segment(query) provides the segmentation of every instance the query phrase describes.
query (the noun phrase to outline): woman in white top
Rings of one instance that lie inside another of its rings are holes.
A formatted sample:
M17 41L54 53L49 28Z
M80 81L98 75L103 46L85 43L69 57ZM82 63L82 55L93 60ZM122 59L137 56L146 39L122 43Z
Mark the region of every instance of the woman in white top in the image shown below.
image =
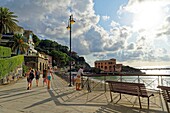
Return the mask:
M79 69L75 80L76 86L76 90L81 90L80 85L81 87L81 75L83 74L83 70L81 66L80 69Z
M47 74L47 88L50 89L51 80L51 76L53 80L54 78L53 73L50 67L48 67Z

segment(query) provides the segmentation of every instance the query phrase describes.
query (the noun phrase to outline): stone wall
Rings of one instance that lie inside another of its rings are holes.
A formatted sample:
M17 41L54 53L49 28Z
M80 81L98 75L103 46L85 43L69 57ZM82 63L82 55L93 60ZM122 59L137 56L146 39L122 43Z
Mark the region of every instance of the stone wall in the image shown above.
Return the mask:
M8 75L6 75L2 80L1 78L0 84L9 84L9 83L17 81L18 79L23 77L23 69L22 65L18 66L13 72L9 72Z

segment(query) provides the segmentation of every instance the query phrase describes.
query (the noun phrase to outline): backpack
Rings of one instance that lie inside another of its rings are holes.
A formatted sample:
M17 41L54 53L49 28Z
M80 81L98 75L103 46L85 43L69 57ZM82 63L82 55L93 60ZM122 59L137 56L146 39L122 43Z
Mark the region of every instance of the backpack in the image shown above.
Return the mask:
M32 72L31 71L29 77L32 81L34 78L34 73Z
M40 74L40 72L38 71L36 71L36 76L39 76Z

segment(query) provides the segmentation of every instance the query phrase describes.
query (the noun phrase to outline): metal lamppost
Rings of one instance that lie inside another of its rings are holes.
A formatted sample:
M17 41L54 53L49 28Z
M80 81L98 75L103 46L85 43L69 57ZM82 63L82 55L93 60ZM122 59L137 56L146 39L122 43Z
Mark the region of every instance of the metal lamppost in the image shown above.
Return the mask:
M69 61L70 70L69 77L70 81L69 86L71 87L72 86L71 83L71 63L72 65L71 61L72 63L71 58L71 25L75 23L75 21L73 19L73 15L70 15L68 24L67 29L70 30L70 49L69 53L70 57L70 63Z

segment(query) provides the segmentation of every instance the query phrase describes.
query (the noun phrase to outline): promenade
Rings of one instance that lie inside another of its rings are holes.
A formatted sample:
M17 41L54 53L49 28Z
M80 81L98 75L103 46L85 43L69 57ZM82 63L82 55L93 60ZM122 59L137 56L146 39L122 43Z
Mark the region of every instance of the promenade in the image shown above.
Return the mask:
M47 90L47 86L43 87L42 84L42 78L40 78L40 82L38 87L36 87L35 83L35 79L33 82L33 88L30 90L26 90L27 86L26 78L18 80L16 83L5 85L1 85L0 88L0 113L140 113L146 113L144 112L153 113L167 113L166 110L166 106L165 108L164 102L158 93L155 94L154 98L151 97L150 104L150 109L148 112L147 107L147 99L142 99L142 109L139 109L139 105L137 97L129 96L128 95L122 96L122 99L116 104L113 103L115 102L110 103L110 96L109 91L101 91L94 90L96 91L89 92L85 89L78 91L75 90L75 87L68 87L68 83L64 80L57 76L56 75L54 79L52 82L52 90ZM114 94L113 99L114 99L118 100L115 98L119 95ZM127 101L130 100L131 102Z

